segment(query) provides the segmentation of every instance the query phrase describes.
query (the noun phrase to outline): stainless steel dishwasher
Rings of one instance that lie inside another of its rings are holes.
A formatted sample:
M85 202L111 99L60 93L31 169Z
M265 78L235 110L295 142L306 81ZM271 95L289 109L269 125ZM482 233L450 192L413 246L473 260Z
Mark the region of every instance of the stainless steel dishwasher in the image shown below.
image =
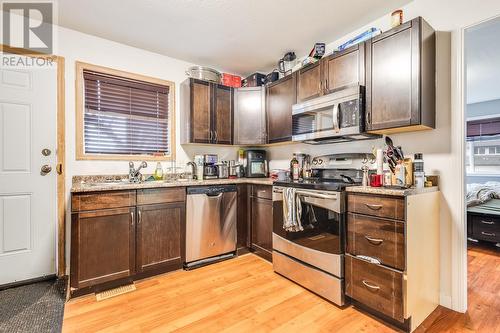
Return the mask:
M187 192L186 215L186 261L185 266L187 269L225 259L235 255L237 234L237 189L236 185L224 185L222 186L210 186L188 187Z

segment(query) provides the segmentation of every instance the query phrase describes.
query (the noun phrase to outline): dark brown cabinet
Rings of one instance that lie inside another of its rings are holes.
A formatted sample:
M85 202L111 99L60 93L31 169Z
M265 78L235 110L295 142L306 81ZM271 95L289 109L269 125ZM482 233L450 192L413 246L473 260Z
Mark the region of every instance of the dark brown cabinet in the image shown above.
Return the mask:
M435 32L426 21L418 17L369 40L366 44L366 97L367 129L371 132L383 134L435 128Z
M322 67L320 62L316 62L316 63L308 65L298 71L297 76L297 103L321 96L323 94L322 87Z
M237 247L238 253L243 253L249 251L247 250L250 246L250 236L249 213L250 209L248 185L246 184L239 184L237 187Z
M365 84L365 44L361 43L344 50L328 56L313 64L308 65L301 69L297 73L297 103L303 102L335 91L348 86Z
M347 86L356 85L365 85L365 43L360 43L349 48L326 57L321 60L323 77L323 93L326 94L330 93Z
M141 206L137 207L137 251L136 256L137 272L144 272L148 270L175 268L182 264L182 250L183 228L185 216L184 202L178 203L158 204Z
M181 143L200 143L223 144L232 144L233 140L233 88L210 82L194 79L187 79L181 85Z
M270 261L272 257L272 243L273 221L273 203L271 199L272 193L272 186L257 185L253 185L250 198L251 208L251 249L260 256Z
M185 255L184 251L185 235L185 200L186 192L184 186L175 188L165 188L77 193L72 194L71 259L71 294L75 296L118 286L139 278L182 268Z
M108 209L79 212L72 215L71 287L79 289L89 287L119 279L127 278L135 274L135 207Z
M292 107L296 102L296 74L294 73L283 78L268 85L266 89L266 105L267 121L268 143L273 143L289 141L291 140L292 132Z

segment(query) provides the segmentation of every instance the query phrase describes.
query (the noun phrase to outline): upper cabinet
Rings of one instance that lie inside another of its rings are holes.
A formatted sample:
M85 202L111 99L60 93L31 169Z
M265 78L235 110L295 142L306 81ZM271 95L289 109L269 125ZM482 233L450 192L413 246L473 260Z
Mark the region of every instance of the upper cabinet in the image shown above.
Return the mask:
M320 96L325 95L347 86L356 85L365 85L365 44L361 43L353 46L340 52L337 52L313 64L308 65L304 67L297 72L297 104Z
M296 102L296 74L294 73L283 78L268 85L266 89L266 105L267 121L268 143L272 143L290 141L292 134L292 107Z
M360 43L342 51L331 55L322 59L323 85L324 95L335 91L341 88L354 85L365 85L365 43Z
M259 87L245 87L235 89L234 94L234 144L239 145L245 145L266 144L267 140L265 112L265 87L261 86Z
M414 19L369 40L366 44L366 99L367 129L371 132L383 134L430 129L435 127L435 32L426 21L420 17Z
M233 89L229 87L196 79L187 79L181 85L181 143L200 143L223 144L232 144L233 128Z

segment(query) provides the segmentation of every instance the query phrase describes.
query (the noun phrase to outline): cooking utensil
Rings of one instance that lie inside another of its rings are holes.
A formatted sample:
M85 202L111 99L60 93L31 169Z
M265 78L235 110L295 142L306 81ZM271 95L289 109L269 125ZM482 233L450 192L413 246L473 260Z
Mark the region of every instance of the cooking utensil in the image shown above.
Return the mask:
M220 83L222 77L221 73L214 69L208 67L200 66L190 66L186 72L185 72L187 76L193 78L208 81L219 83Z

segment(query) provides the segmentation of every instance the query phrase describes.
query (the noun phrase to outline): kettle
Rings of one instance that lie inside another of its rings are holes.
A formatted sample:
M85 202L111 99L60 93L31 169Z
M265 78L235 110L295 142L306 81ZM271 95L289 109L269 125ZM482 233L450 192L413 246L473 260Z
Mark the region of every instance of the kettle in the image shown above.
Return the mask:
M279 60L278 65L279 72L285 75L286 75L290 74L292 70L296 63L296 61L295 63L296 57L295 52L288 52Z

